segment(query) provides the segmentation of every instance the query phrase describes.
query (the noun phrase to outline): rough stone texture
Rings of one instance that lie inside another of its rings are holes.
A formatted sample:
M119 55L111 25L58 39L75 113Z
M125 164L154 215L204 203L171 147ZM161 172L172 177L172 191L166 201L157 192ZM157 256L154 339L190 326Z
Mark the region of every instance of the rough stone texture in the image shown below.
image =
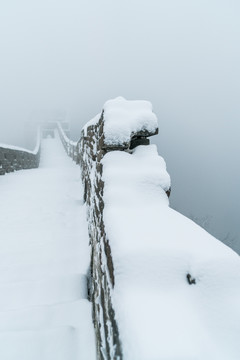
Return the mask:
M156 134L142 133L144 132L133 134L131 140L128 144L125 143L121 145L112 147L105 144L104 139L104 112L102 112L100 119L95 125L89 125L85 131L82 131L80 140L76 144L68 139L66 134L62 128L58 126L59 133L64 147L68 155L75 161L80 164L82 172L82 180L84 188L84 200L87 205L87 213L89 236L91 248L91 260L89 286L89 295L93 308L93 320L96 334L98 359L118 360L123 359L121 345L121 337L115 317L115 313L112 304L111 295L115 284L114 271L114 265L112 260L110 243L106 235L103 218L104 200L103 202L104 184L102 179L103 167L101 160L107 152L117 150L126 151L130 151L136 146L149 144L147 137ZM167 194L170 195L170 190Z
M36 168L39 166L40 158L40 144L37 153L33 153L28 151L21 150L2 147L0 147L0 175L4 175L7 173L19 170Z
M71 142L67 137L62 128L58 126L59 133L64 147L68 155L75 161L80 164L82 172L82 180L84 187L84 200L87 204L87 211L89 235L91 250L91 259L89 289L89 297L92 303L93 319L96 334L97 350L98 359L122 359L121 346L117 324L115 320L111 299L111 294L114 284L114 269L111 254L111 249L105 231L103 219L103 207L104 209L103 196L104 184L102 180L102 167L101 160L108 149L103 149L104 140L103 137L103 114L96 125L90 126L87 129L86 136L83 131L79 142L75 143Z
M103 116L102 116L97 124L87 128L86 137L83 132L79 143L80 163L82 170L82 179L84 184L85 192L84 198L87 204L88 212L88 222L90 242L92 250L91 261L91 270L90 297L93 304L93 316L97 342L97 351L99 359L122 359L121 345L120 341L118 328L115 319L111 298L111 293L114 286L114 270L109 242L106 236L103 218L103 213L104 205L103 198L104 184L102 180L102 167L101 160L106 152L106 149L102 149L104 143L103 134Z

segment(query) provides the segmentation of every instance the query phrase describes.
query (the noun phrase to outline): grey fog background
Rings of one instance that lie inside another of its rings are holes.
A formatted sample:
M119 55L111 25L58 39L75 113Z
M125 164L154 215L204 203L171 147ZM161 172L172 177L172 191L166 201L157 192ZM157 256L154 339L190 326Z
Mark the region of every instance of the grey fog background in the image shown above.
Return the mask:
M9 0L0 2L0 142L24 145L24 122L32 117L33 111L57 109L65 109L70 122L73 138L77 139L83 124L99 112L107 99L121 95L129 99L147 99L151 101L159 120L160 134L155 138L160 154L165 158L172 181L171 206L205 226L211 233L240 251L239 209L240 205L239 186L240 181L239 160L240 149L239 140L240 49L239 45L240 25L240 2L232 0L203 0L199 1L187 0L123 0L119 1L107 0Z

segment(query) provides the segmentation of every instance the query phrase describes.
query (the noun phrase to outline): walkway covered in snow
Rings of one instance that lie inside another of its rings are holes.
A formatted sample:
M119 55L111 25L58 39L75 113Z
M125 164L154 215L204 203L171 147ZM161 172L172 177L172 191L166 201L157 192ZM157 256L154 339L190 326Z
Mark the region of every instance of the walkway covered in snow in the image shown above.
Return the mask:
M90 256L89 251L87 225L85 218L85 210L82 200L82 191L79 166L75 165L67 156L57 134L55 139L47 139L42 141L41 163L38 169L21 171L0 177L0 217L1 221L0 252L0 348L1 360L88 360L95 359L95 343L91 312L91 305L87 298L86 274L88 269Z

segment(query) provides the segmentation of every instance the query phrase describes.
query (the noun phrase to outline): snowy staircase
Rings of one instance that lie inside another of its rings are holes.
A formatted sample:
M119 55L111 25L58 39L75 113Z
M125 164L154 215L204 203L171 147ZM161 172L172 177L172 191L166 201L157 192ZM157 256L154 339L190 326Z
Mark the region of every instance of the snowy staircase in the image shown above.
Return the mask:
M81 200L81 184L79 176L79 169L66 155L57 136L56 139L46 139L42 145L42 157L39 169L21 171L0 178L0 196L1 206L0 210L1 226L0 249L0 360L95 360L95 347L94 332L92 322L91 305L87 299L87 273L90 255L89 256L87 225L85 219L85 210Z

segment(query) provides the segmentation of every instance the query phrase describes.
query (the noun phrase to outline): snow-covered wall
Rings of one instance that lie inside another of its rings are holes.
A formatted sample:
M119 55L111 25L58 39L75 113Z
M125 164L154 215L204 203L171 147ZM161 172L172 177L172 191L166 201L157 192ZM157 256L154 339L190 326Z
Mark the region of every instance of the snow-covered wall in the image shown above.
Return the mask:
M104 140L105 146L109 149L118 147L127 149L130 143L133 139L147 137L158 133L158 124L156 115L152 112L152 104L147 101L129 101L121 97L117 97L117 98L109 100L105 103L103 108L104 116Z
M238 360L240 352L239 338L240 330L240 263L239 256L193 222L169 207L170 181L164 160L158 155L156 147L149 144L147 137L157 132L155 117L151 115L151 105L137 101L132 103L120 98L106 102L102 113L85 125L79 142L71 146L67 138L61 137L66 149L74 145L69 155L80 162L85 193L90 242L92 250L89 290L93 308L93 318L95 327L99 359L150 360L156 359L193 360ZM152 125L146 126L148 117Z
M114 310L112 305L111 292L114 285L114 269L109 242L106 236L103 217L104 204L103 199L104 184L102 180L102 173L103 169L101 161L105 153L102 147L104 143L103 138L103 114L95 125L90 125L83 131L80 144L82 176L85 192L84 199L87 204L87 214L90 242L92 250L90 276L91 280L89 289L90 293L90 297L93 305L93 317L96 334L98 359L120 359L122 355L121 346L118 327L115 318Z
M107 101L101 113L87 123L83 129L79 142L75 143L69 140L59 123L58 128L62 142L66 151L73 160L80 163L82 171L82 179L85 191L84 199L87 204L87 212L90 242L92 248L90 286L89 290L91 300L93 304L93 318L96 332L98 359L122 359L123 355L121 340L112 300L112 294L115 284L114 264L111 252L111 242L106 233L104 221L104 183L103 179L104 161L114 153L124 154L133 160L132 175L138 178L140 174L134 166L134 162L138 155L134 155L136 146L142 145L142 151L145 155L146 161L150 160L147 167L141 171L149 172L156 166L155 176L160 176L159 184L166 196L170 194L170 179L166 171L164 161L157 155L155 146L151 147L143 146L149 144L148 137L158 132L157 120L150 103L146 101L128 101L122 98ZM118 158L112 168L114 172L117 168L121 169ZM153 163L151 159L153 153Z
M35 148L33 151L18 147L4 144L0 144L0 175L4 175L7 173L19 170L26 169L36 168L39 166L40 158L41 147L40 140L40 131L38 131L37 140Z
M99 359L123 359L122 341L113 303L113 294L116 283L116 277L114 260L112 256L111 239L107 233L105 225L105 204L108 200L105 195L105 182L104 178L109 171L113 176L115 185L118 181L131 183L135 179L141 178L141 173L149 173L149 177L154 176L167 199L170 194L170 178L166 171L164 160L157 155L155 146L147 146L149 142L148 137L158 132L156 117L152 112L151 104L144 101L129 101L119 98L109 101L104 105L103 112L85 125L79 145L80 161L82 172L82 178L85 189L85 200L88 206L88 221L90 241L92 247L91 278L90 292L93 305L93 316L95 325ZM128 164L131 174L121 173L121 161ZM145 165L140 172L137 165L142 157L145 157ZM106 162L110 163L109 168Z

